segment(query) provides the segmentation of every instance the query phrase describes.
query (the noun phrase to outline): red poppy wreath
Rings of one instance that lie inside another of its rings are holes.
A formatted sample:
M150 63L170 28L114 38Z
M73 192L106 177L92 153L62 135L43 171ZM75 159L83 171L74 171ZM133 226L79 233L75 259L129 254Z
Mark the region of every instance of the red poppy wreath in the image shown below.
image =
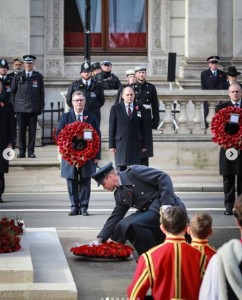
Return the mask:
M232 147L238 150L238 149L242 149L242 110L239 108L231 106L229 106L218 111L214 116L211 123L211 132L213 135L212 141L224 148L227 149ZM236 123L230 122L231 116L231 114L237 114L239 115L239 119L238 123Z
M91 246L87 244L71 248L70 251L75 255L87 257L109 258L127 258L132 254L133 250L133 248L127 245L122 244L111 241L110 242L106 241L108 242L101 243L100 245L93 245Z
M85 122L81 122L77 121L77 122L72 123L65 126L58 135L57 142L58 147L63 159L68 162L71 166L81 167L89 160L96 157L96 155L99 149L100 143L100 139L98 134L94 128L89 124ZM89 139L84 139L84 132L89 130L92 131L92 137Z

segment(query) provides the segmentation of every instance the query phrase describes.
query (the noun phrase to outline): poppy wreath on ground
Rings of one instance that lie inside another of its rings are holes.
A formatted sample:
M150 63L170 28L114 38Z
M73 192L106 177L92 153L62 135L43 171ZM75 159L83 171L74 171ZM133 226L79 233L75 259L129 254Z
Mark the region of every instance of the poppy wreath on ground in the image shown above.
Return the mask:
M96 157L96 155L99 150L100 143L100 139L98 134L94 128L90 124L83 122L77 121L66 125L61 131L58 136L57 140L57 144L59 148L59 152L61 153L63 159L68 162L71 166L81 167L89 160ZM84 130L92 130L92 139L83 140Z
M91 246L87 244L75 247L73 247L69 250L75 255L90 257L107 258L128 258L133 252L133 248L127 245L122 244L111 241L109 243L108 241L97 245L93 245Z
M21 240L20 236L23 234L23 223L17 220L11 219L5 217L0 220L0 253L5 253L14 252L20 250L21 248L20 242Z
M225 149L233 148L238 149L236 150L242 149L242 110L239 108L231 106L222 109L217 112L214 116L211 123L211 132L213 136L212 140L219 145ZM231 114L239 114L239 123L232 123L230 122Z

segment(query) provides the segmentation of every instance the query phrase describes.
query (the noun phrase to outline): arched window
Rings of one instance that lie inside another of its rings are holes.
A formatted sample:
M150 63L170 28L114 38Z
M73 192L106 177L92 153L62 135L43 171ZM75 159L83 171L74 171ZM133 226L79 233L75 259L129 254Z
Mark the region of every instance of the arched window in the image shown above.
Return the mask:
M143 55L147 53L147 0L90 0L91 4L90 20L91 34L91 50L92 54L105 54L109 53L122 54L122 55L132 53ZM85 0L65 0L65 11L64 22L65 26L64 31L64 43L65 53L77 54L84 53L85 6Z

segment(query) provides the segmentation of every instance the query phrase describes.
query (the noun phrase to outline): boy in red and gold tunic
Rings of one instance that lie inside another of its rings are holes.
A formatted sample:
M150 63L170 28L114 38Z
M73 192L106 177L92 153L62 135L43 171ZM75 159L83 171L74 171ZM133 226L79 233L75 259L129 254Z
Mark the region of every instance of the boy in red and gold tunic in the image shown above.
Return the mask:
M182 208L176 207L167 208L161 215L161 229L166 236L165 242L151 249L140 256L132 282L128 288L127 293L130 300L144 299L149 288L151 288L151 292L154 299L159 300L181 299L192 300L197 300L200 286L205 271L206 261L206 256L190 245L186 243L184 236L187 229L189 220L187 214Z
M192 241L191 245L196 248L200 250L201 252L207 256L207 265L211 257L216 253L216 249L212 246L210 245L208 241L208 237L212 235L212 218L209 214L203 213L200 213L193 215L190 221L190 225L188 228L188 232L191 236L192 237Z

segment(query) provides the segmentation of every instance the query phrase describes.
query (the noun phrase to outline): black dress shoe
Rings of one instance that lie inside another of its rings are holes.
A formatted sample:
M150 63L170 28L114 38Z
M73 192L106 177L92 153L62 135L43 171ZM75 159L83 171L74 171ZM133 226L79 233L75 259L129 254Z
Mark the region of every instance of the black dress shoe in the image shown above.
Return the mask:
M28 157L31 158L36 158L36 155L34 154L29 154Z
M25 158L25 154L23 154L19 153L17 156L17 158Z
M233 215L233 211L227 210L224 212L224 215Z
M79 215L79 211L72 211L67 215L72 216Z
M80 213L84 216L89 216L89 214L86 210L85 212Z

